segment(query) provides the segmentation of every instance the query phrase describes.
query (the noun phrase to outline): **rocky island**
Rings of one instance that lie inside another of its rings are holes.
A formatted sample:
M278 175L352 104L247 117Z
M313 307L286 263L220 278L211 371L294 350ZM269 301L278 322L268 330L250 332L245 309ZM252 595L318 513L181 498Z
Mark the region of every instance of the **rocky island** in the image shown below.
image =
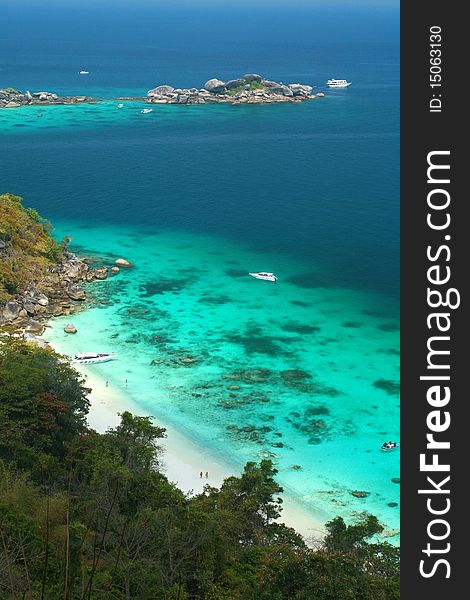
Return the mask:
M139 101L155 104L171 104L188 105L214 103L241 104L261 104L285 102L299 103L308 100L324 96L323 92L313 93L313 86L297 83L286 84L263 78L257 74L245 74L242 78L225 81L215 78L209 79L202 88L176 88L168 84L160 85L148 91L147 96L139 97L121 97L113 100L126 101ZM0 108L14 108L25 106L69 105L86 104L94 104L104 100L84 95L72 96L62 96L48 91L34 92L27 91L23 93L15 88L0 88Z
M0 108L14 108L26 105L41 106L48 105L81 104L85 103L90 104L98 102L98 100L85 95L75 96L69 96L63 97L51 92L45 91L29 93L31 91L22 92L14 88L9 87L5 88L0 88Z
M321 92L314 95L312 86L298 83L286 84L266 79L257 74L247 74L240 78L231 80L225 82L215 78L209 79L201 89L193 88L185 89L175 88L170 85L161 85L147 92L148 102L154 103L177 104L204 104L212 102L235 104L252 103L299 102L325 95Z

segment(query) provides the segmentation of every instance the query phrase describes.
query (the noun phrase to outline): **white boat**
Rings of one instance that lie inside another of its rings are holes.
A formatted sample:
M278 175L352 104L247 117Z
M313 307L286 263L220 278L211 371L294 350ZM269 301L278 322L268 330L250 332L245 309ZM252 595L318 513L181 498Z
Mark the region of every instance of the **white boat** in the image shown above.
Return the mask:
M275 282L277 281L277 278L273 273L269 272L250 272L249 275L258 279L260 279Z
M79 72L80 75L85 75L89 74L89 71L84 70L82 70L80 71Z
M344 88L350 86L352 82L348 82L347 80L343 79L336 79L332 78L327 81L327 86L333 88Z
M152 112L154 110L150 108L145 108L140 111L142 115L143 114L147 114Z
M119 103L117 106L118 109L122 109L124 106L124 104L123 103Z
M100 363L107 362L116 358L115 353L102 353L86 352L84 353L78 353L73 356L72 363L79 364L95 364Z
M386 452L391 451L399 447L399 445L398 443L389 441L390 442L384 442L381 447L381 450Z

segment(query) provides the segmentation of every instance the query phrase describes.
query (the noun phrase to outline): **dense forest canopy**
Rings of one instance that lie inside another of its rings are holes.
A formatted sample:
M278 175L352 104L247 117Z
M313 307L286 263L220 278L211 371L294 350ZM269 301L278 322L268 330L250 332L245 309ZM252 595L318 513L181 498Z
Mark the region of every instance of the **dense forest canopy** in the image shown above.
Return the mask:
M21 341L4 338L0 345L0 599L96 600L127 599L152 600L235 600L394 600L399 598L399 551L387 543L376 544L367 540L383 529L375 517L367 515L359 522L349 526L339 517L327 524L328 535L320 546L311 549L294 530L276 522L282 509L275 469L270 460L247 464L241 476L227 478L219 489L206 486L203 493L189 497L168 481L161 469L161 452L158 443L166 432L149 418L122 413L120 425L100 435L87 426L88 392L85 383L64 357Z

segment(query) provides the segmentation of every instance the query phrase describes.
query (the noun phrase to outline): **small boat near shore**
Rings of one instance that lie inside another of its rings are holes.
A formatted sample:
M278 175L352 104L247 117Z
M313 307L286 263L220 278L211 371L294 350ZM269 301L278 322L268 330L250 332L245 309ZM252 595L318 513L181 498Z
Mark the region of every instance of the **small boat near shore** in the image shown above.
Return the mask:
M399 444L396 442L388 441L390 442L384 442L381 447L381 450L386 452L391 451L399 447Z
M119 103L117 106L118 109L122 109L124 106L124 104L123 103Z
M268 281L275 282L277 281L277 277L273 273L269 272L250 272L249 275L255 278Z
M89 71L85 70L80 70L79 73L81 75L85 75L89 74Z
M77 364L94 364L107 362L116 358L115 353L103 353L85 352L75 354L72 359L72 363Z
M343 79L335 79L333 78L328 80L326 85L331 88L344 88L350 86L352 82L348 82L347 80Z
M150 108L145 108L140 111L142 115L143 114L147 114L152 112L154 110Z

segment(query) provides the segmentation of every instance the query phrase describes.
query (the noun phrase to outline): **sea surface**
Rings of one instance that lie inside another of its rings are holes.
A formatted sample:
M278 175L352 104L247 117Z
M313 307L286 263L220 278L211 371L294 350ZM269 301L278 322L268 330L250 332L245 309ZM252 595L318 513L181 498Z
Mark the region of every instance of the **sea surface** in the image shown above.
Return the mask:
M400 451L380 452L382 441L399 439L399 93L398 9L392 6L270 7L169 7L133 4L132 11L118 3L112 11L101 5L0 2L3 18L0 46L0 85L63 94L88 94L108 99L100 104L0 110L1 147L0 192L14 192L54 223L57 237L72 236L72 249L108 266L121 256L136 265L90 288L91 308L74 316L57 319L47 336L67 352L98 350L117 352L118 360L96 367L97 374L116 383L146 411L179 427L204 447L222 453L239 468L246 461L273 458L286 491L314 512L351 519L367 510L378 516L390 530L399 527L399 456ZM154 106L152 114L140 115L141 103L132 101L117 111L115 97L141 94L161 83L199 88L210 77L231 78L255 71L270 79L311 84L327 96L298 105L244 106ZM250 278L248 271L273 270L280 280L275 284ZM354 83L345 90L327 90L324 84L329 77L346 78ZM72 319L79 333L68 337L61 328ZM352 490L368 492L362 499L352 495Z

